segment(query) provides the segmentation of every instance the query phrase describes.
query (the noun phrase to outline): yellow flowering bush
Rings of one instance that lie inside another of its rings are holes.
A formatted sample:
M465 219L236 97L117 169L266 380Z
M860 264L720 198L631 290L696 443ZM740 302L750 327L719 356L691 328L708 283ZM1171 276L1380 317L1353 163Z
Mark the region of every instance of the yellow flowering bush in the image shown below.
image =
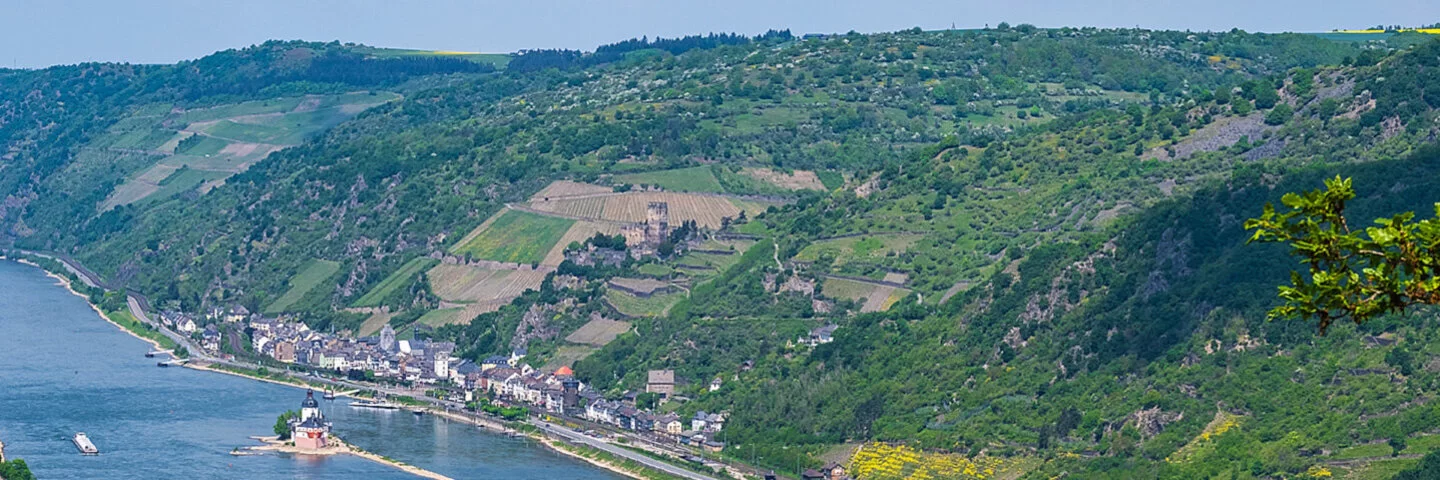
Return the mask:
M1192 459L1203 449L1212 445L1214 440L1225 433L1238 427L1243 417L1221 412L1217 412L1216 416L1197 437L1164 459L1169 463L1183 463Z
M875 442L860 446L851 459L849 472L856 478L862 480L981 480L993 478L997 475L1023 469L1023 462L985 456L970 458L954 454L928 453L903 445L893 445Z

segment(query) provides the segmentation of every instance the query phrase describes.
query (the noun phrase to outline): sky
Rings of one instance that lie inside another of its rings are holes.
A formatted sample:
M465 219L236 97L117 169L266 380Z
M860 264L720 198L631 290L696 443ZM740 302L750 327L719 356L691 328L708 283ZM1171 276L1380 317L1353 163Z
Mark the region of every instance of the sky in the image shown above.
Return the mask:
M761 33L768 29L789 29L794 33L883 32L919 26L924 29L977 28L1005 21L1047 27L1070 26L1133 27L1185 30L1225 30L1314 32L1388 24L1414 25L1440 22L1440 0L1379 0L1357 1L1311 0L962 0L940 1L882 0L613 0L412 1L408 0L0 0L0 66L26 68L91 61L167 63L196 58L219 50L244 47L271 39L354 42L378 46L464 51L503 52L537 48L591 49L598 45L644 35L668 37L713 32Z

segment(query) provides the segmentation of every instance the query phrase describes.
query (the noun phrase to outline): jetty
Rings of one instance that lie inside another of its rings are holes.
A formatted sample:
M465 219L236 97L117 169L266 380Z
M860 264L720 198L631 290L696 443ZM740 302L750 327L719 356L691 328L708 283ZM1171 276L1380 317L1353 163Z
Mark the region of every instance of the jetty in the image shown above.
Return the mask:
M145 358L153 358L160 355L172 355L175 350L156 350L145 353Z
M162 367L167 367L175 365L181 365L187 362L189 359L173 359L168 361L157 362L157 366Z
M78 431L72 439L73 442L82 455L98 455L100 450L89 440L87 434Z

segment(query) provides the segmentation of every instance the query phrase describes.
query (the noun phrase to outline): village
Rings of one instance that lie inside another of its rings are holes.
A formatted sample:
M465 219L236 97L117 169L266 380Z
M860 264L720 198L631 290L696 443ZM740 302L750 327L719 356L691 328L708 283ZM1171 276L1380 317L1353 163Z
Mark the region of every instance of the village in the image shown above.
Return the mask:
M482 406L521 407L531 415L588 422L597 428L625 432L656 444L669 445L695 462L694 453L720 453L726 448L723 433L728 413L699 411L683 416L675 413L677 404L689 401L676 388L700 382L700 387L712 392L722 388L725 378L681 380L673 370L648 370L643 390L629 390L608 396L580 381L568 365L545 370L526 362L527 352L522 342L507 355L494 355L478 361L459 357L454 342L425 340L411 332L398 333L390 323L368 336L314 330L293 314L259 314L239 305L209 308L202 316L168 309L157 316L164 326L191 337L206 355L233 361L237 355L263 358L265 363L291 370L382 386L397 386L423 395L480 410ZM654 257L677 230L670 225L667 205L663 202L648 203L644 220L618 229L626 245L618 249L586 242L579 248L566 248L565 259L577 266L618 266L628 258ZM642 298L676 289L667 283L651 280L614 278L606 286ZM795 347L813 347L831 342L837 326L827 323L788 343ZM778 283L773 274L766 278L768 289L814 292L814 284L795 276ZM834 464L823 470L803 472L806 479L844 479L844 469ZM579 284L584 280L555 272L558 284ZM699 229L691 221L679 226L684 239ZM737 365L737 374L753 368L753 360ZM699 241L681 242L682 248L697 248Z

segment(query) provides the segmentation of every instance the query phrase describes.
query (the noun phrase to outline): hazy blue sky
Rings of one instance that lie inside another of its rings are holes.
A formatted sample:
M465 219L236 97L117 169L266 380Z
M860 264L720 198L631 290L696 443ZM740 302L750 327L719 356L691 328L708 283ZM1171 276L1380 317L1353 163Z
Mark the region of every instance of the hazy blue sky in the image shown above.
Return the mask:
M1424 24L1440 22L1440 0L1329 1L1325 0L1100 0L972 1L832 0L827 1L739 0L506 1L304 0L84 0L0 0L0 65L34 67L86 61L171 62L272 39L338 40L372 45L470 51L505 52L528 48L592 48L596 45L639 36L671 36L711 32L758 33L770 28L789 28L794 32L890 31L917 26L928 29L993 25L1001 21L1049 26L1138 26L1161 29L1224 30L1237 27L1252 31L1321 31L1386 24Z

